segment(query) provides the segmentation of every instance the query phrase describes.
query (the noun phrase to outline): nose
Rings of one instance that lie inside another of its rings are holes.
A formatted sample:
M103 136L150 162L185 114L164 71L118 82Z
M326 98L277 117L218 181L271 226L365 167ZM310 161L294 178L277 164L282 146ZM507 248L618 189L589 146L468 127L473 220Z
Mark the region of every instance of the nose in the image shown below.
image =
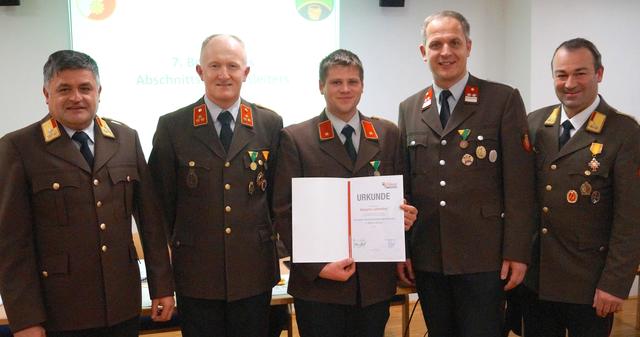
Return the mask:
M70 95L69 99L75 101L80 101L82 98L80 91L77 89L75 90L73 90L71 95Z
M573 88L575 87L577 83L573 75L569 75L565 83L565 88Z
M441 54L443 55L447 55L451 54L451 48L449 44L447 43L445 43L442 48L441 50Z
M229 78L229 73L226 67L220 67L220 68L217 75L218 75L218 77L222 79L226 79Z

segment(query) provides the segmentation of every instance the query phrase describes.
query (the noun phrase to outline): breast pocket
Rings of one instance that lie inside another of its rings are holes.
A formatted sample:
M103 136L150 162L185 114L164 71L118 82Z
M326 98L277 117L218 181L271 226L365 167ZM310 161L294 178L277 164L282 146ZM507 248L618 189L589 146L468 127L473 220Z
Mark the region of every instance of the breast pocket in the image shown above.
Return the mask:
M178 178L178 182L179 190L184 190L189 196L203 196L209 194L209 177L212 166L211 159L192 158L182 157L179 159Z
M408 133L407 138L407 149L409 156L411 172L414 175L427 174L427 155L428 147L427 134L423 132L417 132L415 133Z
M71 201L73 193L78 193L82 180L81 176L77 173L63 172L52 172L54 173L35 174L32 180L33 210L36 221L41 225L46 226L67 226L70 224L68 214L73 206Z
M130 219L133 209L135 184L141 181L137 169L137 165L133 164L131 165L127 165L111 167L107 168L113 187L113 191L112 195L114 199L113 203L115 206L114 213L120 218L125 219Z
M466 152L472 156L474 160L473 161L471 167L475 167L480 169L485 168L495 168L501 161L501 152L498 133L498 129L493 128L483 129L471 130L471 133L468 139L469 146ZM465 165L462 161L460 164Z

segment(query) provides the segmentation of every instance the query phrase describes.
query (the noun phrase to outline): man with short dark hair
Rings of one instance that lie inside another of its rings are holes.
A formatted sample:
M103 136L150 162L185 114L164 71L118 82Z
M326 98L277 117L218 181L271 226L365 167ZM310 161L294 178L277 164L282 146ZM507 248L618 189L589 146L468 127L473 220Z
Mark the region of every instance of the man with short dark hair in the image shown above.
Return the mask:
M292 251L292 210L291 179L295 177L358 177L378 175L394 175L403 173L398 128L389 121L366 117L358 111L357 106L363 91L363 68L360 59L350 51L340 49L331 53L320 62L319 88L325 99L327 105L320 115L304 122L289 126L282 131L274 196L274 209L278 231L289 251ZM351 336L382 337L389 314L389 303L396 290L395 263L357 263L349 258L329 263L292 263L288 291L294 298L299 331L302 337ZM409 228L415 219L417 210L410 205L399 205L405 212L405 227Z
M608 337L613 321L613 314L621 310L623 301L628 296L640 258L640 213L637 200L640 196L640 128L635 120L608 105L598 93L598 85L602 80L604 70L599 52L593 43L583 38L576 38L564 42L554 51L551 66L556 94L561 103L534 111L528 116L537 166L537 191L539 207L539 229L537 233L532 270L525 283L531 294L524 311L525 337L547 337L564 336L568 329L569 336L592 337Z
M44 67L44 94L50 112L41 121L6 135L0 141L0 252L0 289L11 328L16 337L39 336L58 337L89 336L138 336L141 301L141 288L137 257L132 237L131 218L133 213L143 244L149 289L152 300L152 320L163 321L170 319L174 307L173 284L161 212L136 131L123 124L96 116L101 89L97 64L90 56L76 51L63 50L51 54Z
M425 21L423 32L424 38L419 48L433 75L433 84L411 96L400 104L399 124L404 148L406 191L409 201L421 211L410 235L409 261L397 271L405 282L415 282L430 336L495 337L502 334L504 292L518 285L524 277L530 257L530 240L534 229L533 212L534 191L533 158L528 138L525 109L518 90L474 77L466 70L472 44L469 23L459 12L445 11L429 16Z

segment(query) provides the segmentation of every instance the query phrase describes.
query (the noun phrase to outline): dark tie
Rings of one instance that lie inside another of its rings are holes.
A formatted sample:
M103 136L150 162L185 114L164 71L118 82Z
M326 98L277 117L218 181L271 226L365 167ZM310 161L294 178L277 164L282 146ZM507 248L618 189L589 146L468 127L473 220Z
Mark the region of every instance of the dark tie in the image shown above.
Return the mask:
M445 128L447 123L450 116L450 109L448 101L448 98L453 95L452 94L449 90L443 90L440 94L440 99L439 97L441 109L440 114L440 119L443 130Z
M81 131L78 131L73 134L72 139L80 144L80 151L84 158L87 162L92 169L94 162L94 157L89 147L88 140L89 142L89 136L85 133Z
M561 149L567 142L570 138L571 137L570 132L573 128L573 127L572 123L568 120L567 120L562 123L563 130L562 133L559 138L559 149Z
M352 139L352 135L354 132L354 128L351 126L347 124L342 130L341 132L346 138L344 145L347 152L353 163L356 161L357 155Z
M219 122L220 122L222 126L220 132L220 139L223 146L226 152L228 152L231 142L233 134L230 124L233 118L229 111L224 111L219 114L217 118Z

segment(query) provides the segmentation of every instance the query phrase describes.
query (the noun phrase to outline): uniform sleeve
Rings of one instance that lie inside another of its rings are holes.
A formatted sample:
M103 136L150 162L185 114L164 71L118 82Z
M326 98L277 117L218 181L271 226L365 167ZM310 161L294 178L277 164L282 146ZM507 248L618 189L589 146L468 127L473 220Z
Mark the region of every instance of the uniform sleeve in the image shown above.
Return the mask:
M623 142L615 161L613 169L614 190L613 219L609 242L609 249L604 267L597 288L623 299L627 298L635 276L640 259L640 211L638 207L638 200L640 196L640 128L636 123L632 123L632 132L626 136L621 135Z
M409 151L407 144L407 138L405 117L406 111L406 103L401 103L399 106L399 114L398 126L400 131L399 138L399 151L398 158L400 171L403 176L404 193L407 203L413 205L411 193L411 174L412 176ZM411 247L410 240L413 230L413 226L409 231L405 231L405 252L407 258L411 259ZM418 216L420 216L420 210L418 210Z
M136 145L136 150L138 171L141 179L135 186L135 202L134 215L142 243L145 259L150 295L151 299L168 296L172 296L174 291L174 286L171 265L169 260L168 249L165 233L165 220L160 209L158 199L153 186L152 178L143 153L137 134L135 135Z
M268 161L269 165L269 168L267 172L267 196L270 210L273 210L273 197L275 182L275 174L277 171L277 164L278 152L280 136L283 125L282 118L277 115L277 119L272 127L269 129L271 133L271 142L272 146ZM273 219L273 213L272 216Z
M175 222L177 193L176 188L176 158L167 124L165 118L160 118L153 140L153 147L149 159L149 167L155 190L158 194L160 199L160 203L165 216L165 233L169 242L173 234L173 227Z
M514 89L507 100L502 117L500 133L500 144L502 151L502 166L504 211L503 240L503 259L526 263L530 262L532 249L531 239L535 230L535 211L534 207L535 193L535 166L533 154L528 132L528 126L524 104L518 90Z
M43 323L46 319L46 312L43 299L35 252L35 244L34 223L31 210L29 186L20 155L15 144L7 138L0 140L0 277L0 292L12 331L19 331L25 328Z
M275 178L273 202L276 229L285 245L288 251L293 257L292 242L292 211L291 207L292 201L291 188L292 184L291 182L292 178L303 176L301 159L295 144L295 143L285 128L281 133L279 149L278 150L277 173ZM314 280L325 265L322 263L305 263L303 264L294 264L293 267L302 272L305 277L310 280Z

